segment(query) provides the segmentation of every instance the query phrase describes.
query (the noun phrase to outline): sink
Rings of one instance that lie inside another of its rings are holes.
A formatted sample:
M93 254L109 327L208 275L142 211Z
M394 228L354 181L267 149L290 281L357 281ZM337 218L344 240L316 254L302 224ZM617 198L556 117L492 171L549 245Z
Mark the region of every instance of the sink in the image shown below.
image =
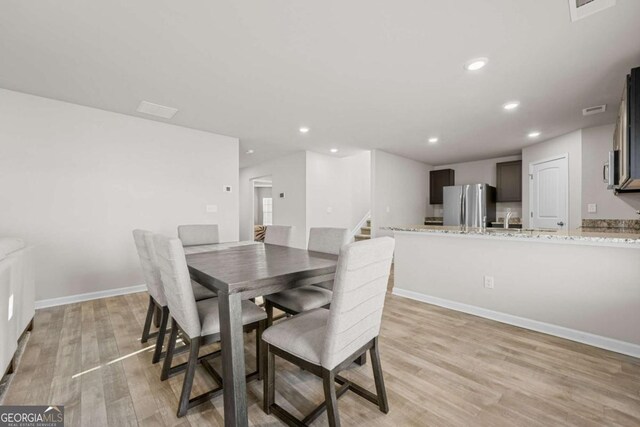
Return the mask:
M533 229L511 228L506 229L504 228L488 228L485 230L489 233L511 233L515 234L522 233L531 233L536 232L545 233L558 232L554 229Z

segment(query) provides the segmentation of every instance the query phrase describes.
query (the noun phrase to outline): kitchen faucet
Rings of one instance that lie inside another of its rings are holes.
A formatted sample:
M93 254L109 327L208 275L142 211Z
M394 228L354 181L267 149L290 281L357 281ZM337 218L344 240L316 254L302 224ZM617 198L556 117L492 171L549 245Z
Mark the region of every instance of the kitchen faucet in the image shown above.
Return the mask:
M506 229L510 228L509 227L509 222L512 215L512 211L510 210L511 209L507 210L504 220L503 227Z

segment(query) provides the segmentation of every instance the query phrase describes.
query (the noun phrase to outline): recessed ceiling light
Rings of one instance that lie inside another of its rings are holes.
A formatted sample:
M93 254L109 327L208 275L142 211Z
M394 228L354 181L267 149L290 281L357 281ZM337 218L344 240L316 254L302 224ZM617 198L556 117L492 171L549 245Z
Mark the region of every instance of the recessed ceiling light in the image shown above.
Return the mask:
M300 127L299 130L302 133L308 133L310 129L307 127Z
M521 104L517 101L512 101L503 105L503 108L508 111L516 109Z
M246 152L246 154L253 154L254 152L254 150L252 149L248 149Z
M541 134L541 132L537 131L532 131L534 132L530 132L528 135L529 138L536 138L540 136Z
M331 151L329 152L333 153L337 153L339 150L337 148L333 148L329 150Z
M439 139L436 137L432 137L428 139L428 142L432 144L437 143Z
M488 58L482 57L478 58L476 58L469 61L465 64L464 68L469 71L475 71L479 70L487 65L488 61L489 61Z

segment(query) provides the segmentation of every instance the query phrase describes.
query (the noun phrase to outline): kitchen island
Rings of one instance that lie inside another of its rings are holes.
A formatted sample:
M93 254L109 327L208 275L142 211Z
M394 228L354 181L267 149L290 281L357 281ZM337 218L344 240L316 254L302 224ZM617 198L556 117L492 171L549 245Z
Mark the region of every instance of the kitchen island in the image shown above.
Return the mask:
M396 238L394 294L577 341L619 352L640 357L640 235L637 231L617 233L578 231L561 231L494 229L464 232L458 227L409 226L388 228Z

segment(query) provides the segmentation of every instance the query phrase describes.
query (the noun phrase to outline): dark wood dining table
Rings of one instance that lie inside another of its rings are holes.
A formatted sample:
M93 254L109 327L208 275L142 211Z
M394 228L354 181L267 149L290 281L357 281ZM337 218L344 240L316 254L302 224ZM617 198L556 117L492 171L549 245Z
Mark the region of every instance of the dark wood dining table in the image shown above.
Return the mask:
M241 301L305 285L319 283L333 279L336 270L337 256L329 254L269 244L258 243L208 252L190 254L186 256L188 267L192 278L199 283L217 293L219 302L220 312L223 382L224 414L225 426L248 426L243 331L241 308Z

